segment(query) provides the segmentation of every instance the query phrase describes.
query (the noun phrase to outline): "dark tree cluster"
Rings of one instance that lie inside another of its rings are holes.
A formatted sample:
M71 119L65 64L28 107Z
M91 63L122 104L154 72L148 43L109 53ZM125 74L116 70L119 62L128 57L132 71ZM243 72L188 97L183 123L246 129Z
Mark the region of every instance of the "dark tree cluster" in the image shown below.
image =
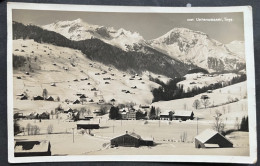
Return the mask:
M248 132L249 131L248 122L248 115L247 117L243 117L241 121L240 127L240 131L247 131Z
M234 84L245 81L246 80L246 76L247 75L243 74L242 75L235 77L227 84L224 85L220 82L215 83L208 86L205 86L201 88L199 87L193 87L191 90L189 87L187 91L184 91L183 86L178 86L177 83L185 79L183 78L178 78L171 80L166 84L165 84L161 81L158 79L149 79L161 85L159 88L154 88L152 91L153 97L153 102L162 101L166 101L184 98L187 98L192 97L199 94L207 92L209 90L213 90L217 89Z
M13 68L16 69L20 67L23 67L26 61L26 58L22 56L13 55Z
M111 119L115 119L116 120L121 119L120 113L119 112L119 108L117 107L112 106L109 113L109 118Z

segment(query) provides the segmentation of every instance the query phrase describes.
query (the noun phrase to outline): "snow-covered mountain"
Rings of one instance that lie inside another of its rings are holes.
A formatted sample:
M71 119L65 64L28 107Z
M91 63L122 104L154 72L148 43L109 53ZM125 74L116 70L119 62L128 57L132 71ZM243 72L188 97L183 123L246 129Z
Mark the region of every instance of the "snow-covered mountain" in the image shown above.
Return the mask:
M238 55L242 58L244 59L245 55L245 45L244 41L240 41L234 40L236 41L233 41L228 44L226 44L227 48L232 52L236 53Z
M174 58L176 58L186 63L191 63L203 68L207 69L211 71L236 70L242 68L245 63L244 52L242 49L238 51L236 48L241 46L241 42L232 42L228 45L223 44L211 38L205 33L184 28L174 28L162 36L153 40L149 41L150 45L161 52L165 53Z
M106 27L98 25L93 25L85 22L80 19L70 21L60 21L46 25L41 27L47 30L53 31L62 35L71 40L77 41L94 38L100 39L104 42L117 47L125 51L141 52L146 54L151 53L151 49L154 49L163 53L177 60L179 60L187 64L191 64L206 69L211 72L220 71L218 72L226 71L230 71L243 69L245 67L244 46L244 42L238 41L234 41L226 45L211 38L206 34L199 31L195 31L185 28L175 28L158 38L148 41L147 41L137 32L131 32L121 28L118 30L112 27Z
M98 25L95 25L89 24L80 19L76 19L78 20L68 21L60 21L50 24L42 26L42 28L51 31L53 31L62 35L71 40L75 40L76 41L94 38L97 38L105 42L114 46L116 46L126 51L131 51L145 43L145 42L143 38L139 33L135 32L131 32L121 28L117 30L112 27L106 27Z

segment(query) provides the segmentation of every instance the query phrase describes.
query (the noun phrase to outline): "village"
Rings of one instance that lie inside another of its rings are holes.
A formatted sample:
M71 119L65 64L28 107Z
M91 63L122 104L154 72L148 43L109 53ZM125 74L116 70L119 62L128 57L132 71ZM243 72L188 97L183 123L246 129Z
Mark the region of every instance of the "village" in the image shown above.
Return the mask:
M152 102L153 98L152 89L159 88L161 84L151 81L151 77L166 83L171 79L165 76L147 72L142 73L124 72L118 70L112 66L108 66L86 59L80 51L46 44L37 43L31 40L20 40L14 40L14 55L21 59L23 65L18 63L13 72L14 121L15 147L15 156L63 155L132 154L184 154L196 155L201 154L210 155L214 154L237 155L249 155L249 146L248 133L244 127L244 123L248 119L246 81L231 84L231 79L237 77L238 73L212 74L198 73L186 74L185 80L178 82L178 86L182 86L186 93L195 87L209 87L220 84L221 87L211 89L190 97L185 97L173 100Z

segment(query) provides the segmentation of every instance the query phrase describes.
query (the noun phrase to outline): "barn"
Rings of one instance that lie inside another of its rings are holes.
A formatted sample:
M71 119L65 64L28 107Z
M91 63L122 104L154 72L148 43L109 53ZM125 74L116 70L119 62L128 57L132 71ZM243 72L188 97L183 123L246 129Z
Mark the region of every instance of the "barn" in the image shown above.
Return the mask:
M77 124L77 129L99 129L100 127L98 123L95 123L87 121L78 121Z
M153 144L153 139L151 138L146 138L142 139L141 136L133 132L132 133L128 133L126 130L126 134L113 138L110 142L112 146L113 145L117 147L117 146L134 147L138 147L143 145L146 146L152 146Z
M192 120L194 119L194 115L193 111L185 110L176 110L175 112L174 110L173 119L177 120L181 120L185 121L189 119Z
M220 148L233 147L233 143L231 142L225 137L221 134L216 131L215 131L211 129L207 129L195 137L195 147L198 148Z
M45 99L48 101L54 101L54 98L51 96L49 96Z
M80 101L78 99L74 101L73 104L80 104Z
M17 141L15 142L14 151L14 156L17 157L21 157L38 156L51 156L51 145L49 141L45 140L41 141Z
M44 100L44 98L43 97L38 95L39 96L35 96L34 95L33 100Z

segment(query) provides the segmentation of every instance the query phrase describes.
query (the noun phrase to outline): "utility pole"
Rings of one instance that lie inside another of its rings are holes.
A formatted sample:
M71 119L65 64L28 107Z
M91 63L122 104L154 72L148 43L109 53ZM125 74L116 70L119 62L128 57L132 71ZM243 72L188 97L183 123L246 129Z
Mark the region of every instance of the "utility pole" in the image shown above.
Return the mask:
M113 125L113 134L114 132L114 123Z
M197 120L197 136L198 134L198 117L196 118Z
M74 142L74 129L76 128L72 128L73 130L73 144Z

